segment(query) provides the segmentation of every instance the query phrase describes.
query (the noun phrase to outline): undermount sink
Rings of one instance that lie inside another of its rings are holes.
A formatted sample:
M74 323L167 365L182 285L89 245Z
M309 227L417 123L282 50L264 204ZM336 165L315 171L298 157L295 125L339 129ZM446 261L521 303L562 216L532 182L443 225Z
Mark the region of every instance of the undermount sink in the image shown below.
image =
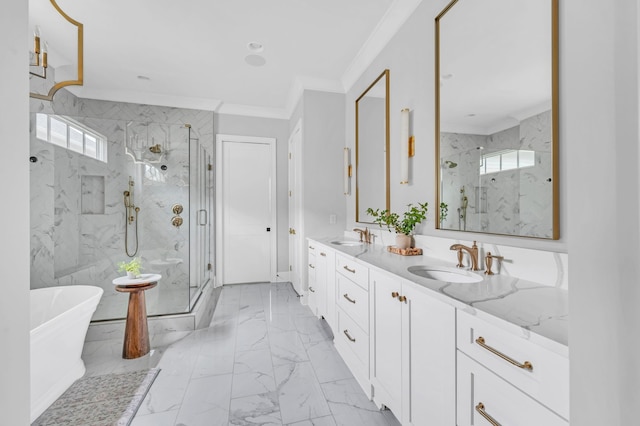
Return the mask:
M475 283L483 281L483 277L477 274L465 270L461 270L452 268L421 265L415 265L417 266L412 266L407 269L410 273L423 277L446 282L459 283Z
M350 240L342 240L338 241L332 241L331 244L343 246L358 246L363 244L362 242Z

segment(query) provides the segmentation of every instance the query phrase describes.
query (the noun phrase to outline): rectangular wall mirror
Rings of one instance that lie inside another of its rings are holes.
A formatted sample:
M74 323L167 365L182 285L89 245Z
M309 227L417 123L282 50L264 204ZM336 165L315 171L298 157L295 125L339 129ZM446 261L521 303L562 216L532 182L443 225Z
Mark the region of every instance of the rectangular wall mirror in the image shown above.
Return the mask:
M453 0L436 19L436 133L435 137L436 159L437 228L442 229L552 239L559 239L558 126L558 0Z
M356 222L373 223L373 218L365 212L368 208L379 209L390 209L389 150L389 70L385 70L358 98L355 103L356 119Z

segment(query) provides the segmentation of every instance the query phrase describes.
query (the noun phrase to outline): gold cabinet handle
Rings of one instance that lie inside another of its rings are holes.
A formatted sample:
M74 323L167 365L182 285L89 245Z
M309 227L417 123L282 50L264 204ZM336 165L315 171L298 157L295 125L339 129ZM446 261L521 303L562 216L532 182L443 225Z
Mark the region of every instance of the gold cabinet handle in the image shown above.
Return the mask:
M355 273L356 272L355 269L351 269L347 266L345 264L344 269L352 273Z
M479 402L477 406L476 404L475 410L493 426L501 426L501 424L499 423L491 416L485 411L485 407L483 403Z
M399 293L397 292L392 292L391 296L393 297L391 298L395 298L399 296Z
M311 287L309 287L309 291L314 292L316 291Z
M348 330L345 329L343 332L346 336L351 342L355 342L356 340L355 338L351 337L349 333L348 334Z
M475 341L478 345L504 360L515 366L529 371L533 371L533 365L528 361L523 362L525 363L520 363L490 346L486 345L485 340L481 335Z
M309 264L309 267L315 269L315 266L311 264Z
M407 300L406 296L399 296L398 299L399 302L405 302L405 304Z
M322 252L319 254L324 257L326 257L326 253Z
M350 302L354 304L357 302L355 300L350 298L347 293L342 296Z

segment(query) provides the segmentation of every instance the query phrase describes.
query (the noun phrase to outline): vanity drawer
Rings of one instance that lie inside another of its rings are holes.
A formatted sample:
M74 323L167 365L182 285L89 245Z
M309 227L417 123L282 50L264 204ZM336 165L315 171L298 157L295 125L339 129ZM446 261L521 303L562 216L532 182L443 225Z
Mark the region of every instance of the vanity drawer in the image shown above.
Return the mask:
M336 271L353 281L366 290L368 290L368 268L359 264L352 259L340 255L336 255Z
M359 327L368 333L369 329L369 292L352 281L340 275L337 275L337 291L336 295L337 299L337 305L357 323Z
M481 412L489 416L500 425L537 426L568 426L568 422L556 414L462 353L458 351L457 356L458 371L457 378L457 398L458 404L457 413L457 425L462 426L488 426L492 423L484 417Z
M569 359L544 348L511 331L495 326L462 311L457 310L457 348L464 353L505 380L565 418L569 419ZM519 365L513 365L507 358Z
M350 316L345 314L342 310L338 310L338 328L335 338L339 341L338 345L349 350L352 354L353 353L361 365L361 367L365 367L363 371L368 371L369 361L369 336L367 332L360 327L358 325Z

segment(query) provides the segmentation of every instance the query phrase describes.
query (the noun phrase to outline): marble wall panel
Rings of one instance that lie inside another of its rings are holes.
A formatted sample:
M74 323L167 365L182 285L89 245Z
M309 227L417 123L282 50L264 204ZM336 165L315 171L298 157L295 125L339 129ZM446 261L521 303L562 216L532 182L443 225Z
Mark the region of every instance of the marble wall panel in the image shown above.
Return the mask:
M551 112L547 111L524 120L517 126L487 136L449 133L441 133L441 156L442 160L441 201L448 204L448 217L441 223L441 228L550 238L552 234L553 207L552 203L551 130ZM508 149L535 150L535 166L516 170L480 175L479 166L481 155ZM454 168L445 160L458 164ZM467 197L465 213L463 196ZM486 212L479 207L486 206ZM482 199L476 198L482 195Z
M53 103L31 99L31 154L39 159L31 165L31 287L36 288L57 285L90 284L102 286L106 291L113 292L111 281L118 276L117 262L129 259L125 253L125 213L123 192L129 188L129 178L134 181L134 201L140 208L138 220L127 229L130 251L135 247L135 225L138 225L139 254L147 272L159 272L164 275L160 285L184 289L186 301L189 296L189 227L191 216L189 205L190 179L189 136L184 124L191 124L193 133L212 155L214 145L213 112L76 98L64 89L56 94ZM107 137L107 162L102 162L38 140L35 136L35 112L53 113L67 116ZM154 143L162 144L162 153L156 154L144 149L139 159L146 164L134 162L135 153L124 146L129 122L149 127ZM179 229L171 225L172 204L183 204L183 224ZM90 207L85 203L83 213L82 198L93 200Z

